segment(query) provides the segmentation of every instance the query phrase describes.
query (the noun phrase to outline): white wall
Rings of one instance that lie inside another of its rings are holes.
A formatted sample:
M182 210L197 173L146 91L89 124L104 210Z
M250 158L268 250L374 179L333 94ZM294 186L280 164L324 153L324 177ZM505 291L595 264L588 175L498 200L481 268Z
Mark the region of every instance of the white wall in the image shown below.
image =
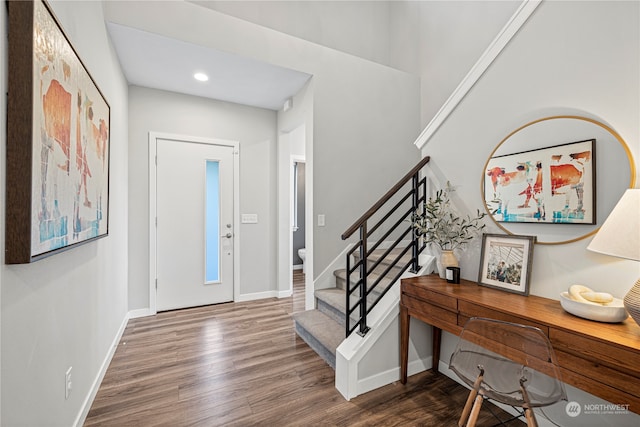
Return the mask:
M205 7L315 43L420 76L423 80L422 99L427 101L428 108L423 115L432 116L519 5L521 0L497 1L408 1L398 0L384 1L350 0L334 1L244 1L199 1L193 2Z
M528 21L424 148L422 153L430 155L433 166L455 185L459 185L458 194L470 210L482 209L480 189L484 163L494 147L510 132L534 119L564 113L578 114L600 120L615 129L626 141L634 156L636 170L640 164L640 2L554 2L548 1L542 3ZM639 263L615 259L586 251L589 238L574 243L554 246L536 245L534 251L531 294L559 300L559 293L574 283L582 283L597 290L604 290L620 298L625 294L640 274ZM638 417L579 417L573 420L562 418L563 410L557 410L561 425L637 425ZM478 247L474 247L463 257L462 274L465 279L476 280L480 254ZM584 403L596 403L592 396L572 389L568 399ZM612 169L598 173L617 174L620 170ZM598 192L607 192L613 189L598 188ZM449 359L445 350L441 359ZM500 231L493 224L490 231ZM530 234L537 232L532 224ZM625 174L626 165L620 165Z
M457 193L470 209L482 208L480 185L485 161L495 146L512 131L531 120L564 112L571 112L596 118L614 128L626 141L633 153L637 169L640 155L639 121L640 101L637 95L640 89L640 55L638 2L544 2L538 9L422 151L432 156L431 162L454 184L461 186ZM624 261L617 262L585 250L589 238L572 244L535 247L532 293L553 298L572 281L583 281L597 288L606 282L610 292L622 297L638 271L638 266ZM474 279L476 273L470 264L463 273L466 278ZM461 146L465 147L465 156L454 156ZM594 25L589 32L580 31L585 25ZM613 284L615 273L622 283ZM611 271L612 262L618 269ZM603 171L609 175L616 170ZM608 189L597 189L605 194ZM536 234L533 224L530 232ZM578 13L581 19L573 19Z
M110 201L109 236L29 265L4 265L0 266L2 343L2 418L0 424L7 426L70 426L81 416L85 402L127 314L127 143L127 87L105 29L101 2L59 2L53 1L52 6L79 54L111 106L110 163ZM73 391L67 401L64 395L64 374L69 366L73 367ZM6 49L2 48L1 76L5 76L7 71ZM5 162L5 131L0 132L0 144L3 148L1 165ZM1 34L6 35L5 20L0 18ZM6 186L3 172L0 176L1 187ZM6 105L3 94L2 117ZM0 16L4 18L4 6Z
M316 74L314 129L314 215L325 214L326 226L320 228L314 220L314 258L316 274L322 271L346 245L340 239L341 234L363 214L419 160L418 153L407 147L407 142L416 138L418 131L419 112L418 96L419 84L415 78L391 69L379 67L352 57L338 58L331 54L322 63L321 76Z
M321 45L386 65L390 65L390 26L389 15L390 1L366 1L362 0L352 1L249 1L242 1L206 1L197 3L217 11Z
M114 22L264 61L309 73L314 76L313 139L313 214L326 214L327 223L325 227L314 226L314 260L317 264L315 272L322 271L345 246L339 236L413 165L419 160L419 153L411 144L419 132L419 82L417 77L385 66L312 43L185 2L109 2L104 5L109 18Z
M305 243L307 252L305 264L305 271L306 307L311 308L315 307L314 293L313 232L313 172L314 116L314 82L313 78L292 98L293 107L286 112L282 110L278 111L277 125L278 129L278 270L278 288L282 295L287 293L292 287L292 271L289 266L290 252L290 224L288 192L290 187L289 160L292 153L304 153L305 163ZM298 149L292 150L290 134L304 129L304 136L297 138L304 141L304 149Z
M419 20L417 41L419 48L418 58L421 81L421 124L423 128L427 124L455 89L516 10L520 4L520 0L494 1L422 1L417 3L417 10L409 16Z
M276 112L263 109L151 89L131 86L129 90L129 141L129 180L130 198L129 221L131 233L129 241L130 266L129 273L129 289L130 309L149 308L149 243L148 229L149 207L148 135L149 131L165 133L240 141L240 213L254 213L258 215L258 224L238 224L240 231L240 296L247 298L254 294L276 290L276 234L277 224L276 207Z

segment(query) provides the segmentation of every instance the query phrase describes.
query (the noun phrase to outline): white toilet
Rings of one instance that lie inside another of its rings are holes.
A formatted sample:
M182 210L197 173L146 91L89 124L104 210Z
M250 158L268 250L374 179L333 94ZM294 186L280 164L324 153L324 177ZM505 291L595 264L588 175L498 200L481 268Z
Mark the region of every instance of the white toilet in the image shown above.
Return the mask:
M301 259L303 263L303 269L302 267L303 273L306 273L305 267L306 267L305 263L306 255L306 248L302 248L298 250L298 255Z

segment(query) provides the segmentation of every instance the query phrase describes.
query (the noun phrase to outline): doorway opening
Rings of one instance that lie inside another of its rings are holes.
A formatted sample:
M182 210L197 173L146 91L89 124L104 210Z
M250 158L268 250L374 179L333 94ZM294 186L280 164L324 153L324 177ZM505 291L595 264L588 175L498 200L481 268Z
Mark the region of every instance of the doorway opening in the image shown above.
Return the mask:
M292 186L291 195L292 241L292 255L293 253L292 266L293 270L301 270L304 275L306 271L305 265L306 259L305 232L306 234L305 209L306 190L305 179L306 166L303 157L293 157L292 166Z
M304 279L306 294L305 298L313 300L313 229L311 220L312 204L312 157L305 155L310 152L309 129L304 122L298 125L291 130L280 134L278 148L278 209L280 213L278 229L278 283L279 297L287 297L293 294L294 272L297 280ZM304 265L304 276L302 279L302 269ZM310 302L305 301L308 310ZM300 257L301 248L304 261Z

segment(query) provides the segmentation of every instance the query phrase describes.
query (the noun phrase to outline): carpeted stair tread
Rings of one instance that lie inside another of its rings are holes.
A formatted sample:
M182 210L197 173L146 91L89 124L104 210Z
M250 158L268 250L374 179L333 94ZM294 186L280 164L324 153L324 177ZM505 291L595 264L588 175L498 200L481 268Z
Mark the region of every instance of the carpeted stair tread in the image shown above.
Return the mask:
M337 309L344 315L345 311L345 292L343 289L335 288L324 289L316 290L314 295L317 299L322 301L327 304Z
M301 338L333 368L335 369L335 358L336 350L345 337L345 332L344 328L331 318L318 310L310 310L293 314L295 323L296 331Z
M345 268L334 271L336 283L336 288L315 290L315 295L318 309L301 312L293 314L296 333L335 370L336 350L345 337L345 310L346 299L344 287L345 287L347 274ZM391 281L408 262L411 258L411 254L405 254L398 263L380 282L370 293L367 299L368 307L372 306L373 302L379 297L381 292L389 285ZM402 249L395 249L368 274L368 287L372 285L388 267L393 259L401 253ZM380 248L369 255L369 264L370 268L386 250ZM359 318L359 312L353 312L350 321L352 327ZM357 297L351 296L352 307L358 302ZM355 281L359 276L359 270L351 274ZM359 290L355 290L353 294L358 294Z
M344 328L346 319L345 312L345 290L338 288L328 288L315 291L315 297L317 301L317 309L331 318ZM350 327L354 325L359 319L359 308L356 307L350 317ZM375 301L380 295L374 292L369 295L367 300L370 308L374 303ZM358 301L358 298L351 296L351 307L355 307Z
M393 260L402 252L403 248L398 249L393 249L387 256L383 261L381 261L378 268L381 266L386 266L390 265ZM375 262L385 253L386 249L375 249L368 257L369 264L373 264ZM396 266L401 266L405 264L410 261L412 254L411 249L401 257ZM357 250L354 254L355 261L357 262L359 259L359 253Z
M334 271L334 275L339 278L346 281L346 269L339 269ZM374 272L369 272L368 277L368 281L371 282L376 280L376 279L381 276L376 272L378 271L372 271ZM352 272L352 280L354 280L358 277L358 272L354 272L353 274ZM396 272L400 270L396 268L393 268L390 272L389 274L393 274L393 272Z
M373 291L373 293L379 293L390 283L392 278L398 273L399 269L395 268L390 271L386 277L381 280ZM334 275L336 278L336 285L338 288L345 289L346 287L346 279L347 275L345 269L334 270ZM371 286L380 276L374 272L370 272L367 277L368 281L368 286ZM355 280L356 274L358 273L352 273L352 280Z
M317 309L331 318L344 328L346 319L346 314L345 302L346 297L344 289L334 288L330 288L318 290L314 293L317 303ZM351 316L353 322L357 321L357 317ZM357 301L353 297L351 304L355 304Z
M317 300L324 302L324 303L333 307L337 310L344 316L345 310L345 290L338 288L329 288L315 291L315 296ZM374 292L368 296L368 302L373 302L378 294ZM358 301L356 297L352 296L351 299L353 305Z

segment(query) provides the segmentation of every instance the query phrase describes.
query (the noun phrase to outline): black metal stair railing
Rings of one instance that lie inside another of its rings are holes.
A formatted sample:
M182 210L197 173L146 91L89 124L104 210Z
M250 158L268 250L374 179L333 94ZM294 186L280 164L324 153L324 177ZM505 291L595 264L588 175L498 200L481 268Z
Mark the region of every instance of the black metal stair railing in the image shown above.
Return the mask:
M363 336L370 330L367 324L367 316L373 308L407 269L413 272L419 272L418 256L425 247L414 233L411 219L414 214L423 208L427 192L425 177L420 178L420 172L430 160L428 156L424 158L352 225L341 236L344 241L359 230L359 239L346 256L346 337L358 328L357 333ZM377 260L369 261L369 256L391 237L393 241ZM384 261L393 254L395 255L375 280L370 283L369 276ZM378 289L377 296L371 301L367 300L372 293L393 270L395 274L383 289ZM409 260L401 264L403 259L410 250L411 255ZM381 230L381 236L376 236L374 241L374 232ZM398 196L399 200L392 206L387 208ZM352 326L352 316L357 316ZM369 227L369 221L375 222ZM383 216L379 219L375 218L379 215ZM356 277L352 283L354 272ZM388 209L385 214L383 209ZM384 227L389 227L383 232ZM352 256L355 260L352 264Z

